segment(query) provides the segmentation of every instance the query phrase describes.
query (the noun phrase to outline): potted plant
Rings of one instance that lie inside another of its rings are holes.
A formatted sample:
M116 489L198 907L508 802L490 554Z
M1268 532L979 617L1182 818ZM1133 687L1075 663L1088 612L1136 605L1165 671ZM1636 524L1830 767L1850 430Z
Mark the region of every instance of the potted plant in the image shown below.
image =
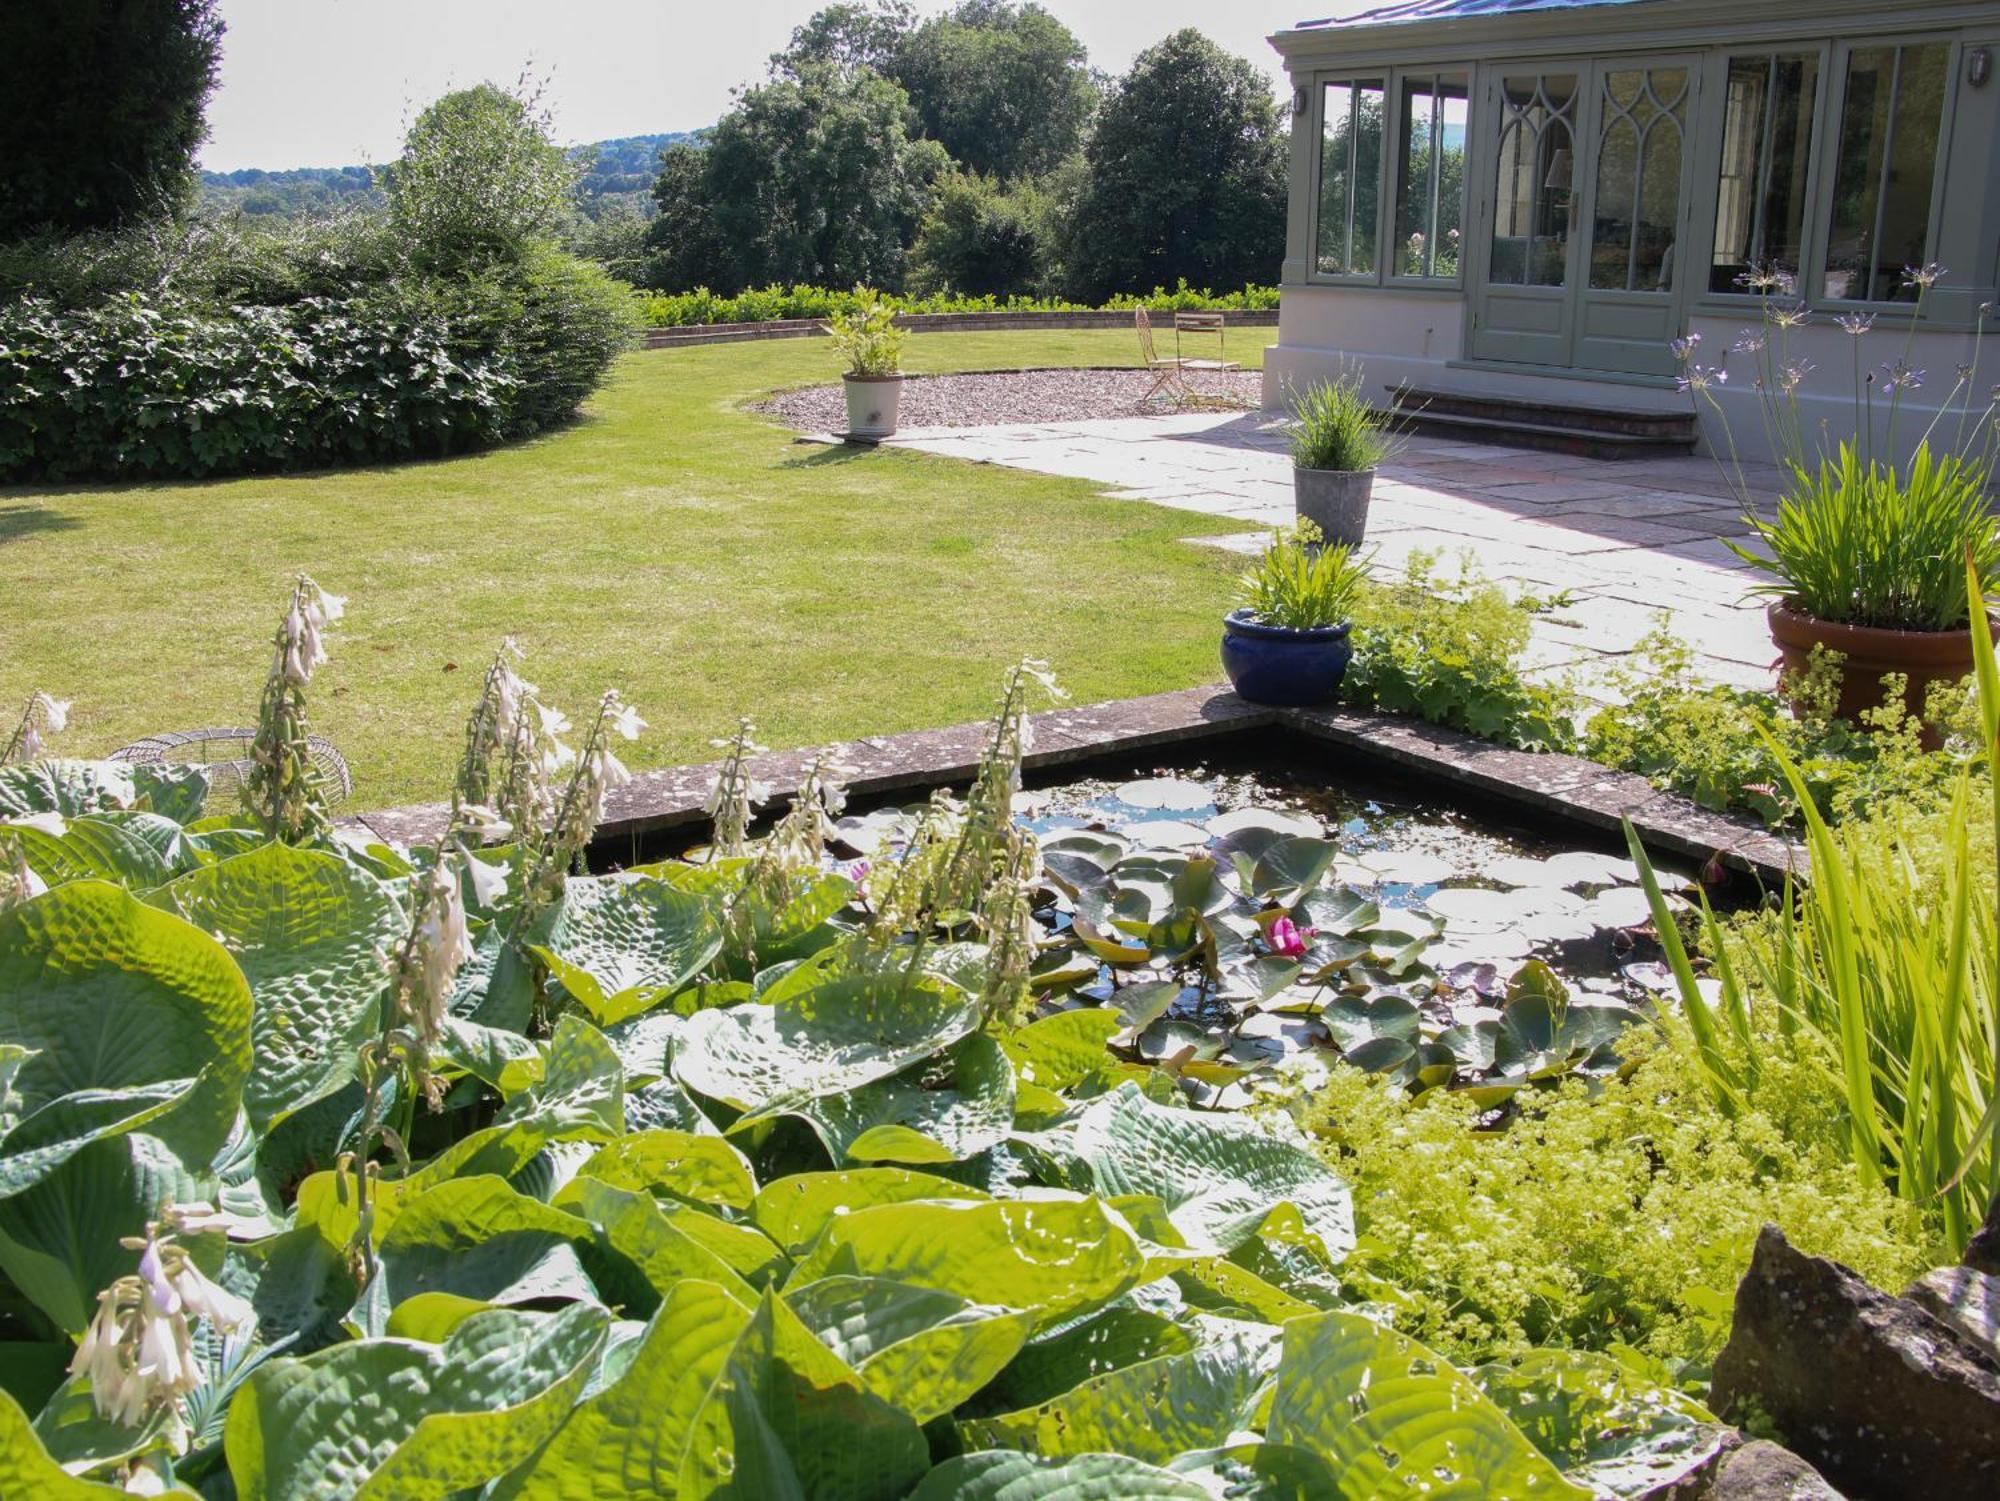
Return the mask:
M1902 358L1868 372L1862 349L1874 315L1850 312L1833 320L1853 344L1854 436L1808 440L1797 391L1812 367L1792 354L1789 337L1811 318L1793 299L1789 278L1762 273L1751 280L1764 294L1765 329L1748 333L1734 348L1753 357L1767 430L1776 435L1782 481L1775 515L1760 516L1740 464L1729 466L1750 538L1728 544L1745 562L1770 575L1767 620L1788 681L1804 676L1816 648L1840 654L1839 716L1855 723L1883 703L1886 677L1901 678L1905 711L1921 720L1932 684L1960 681L1974 668L1965 570L1969 565L1986 598L2000 590L2000 527L1990 509L1995 405L1975 414L1971 402L1972 363L1964 366L1939 418L1957 402L1957 422L1934 420L1904 458L1896 440L1902 394L1921 386L1923 374ZM1717 390L1728 378L1722 364L1707 368L1697 361L1698 333L1673 344L1684 369L1681 388L1701 394L1720 417L1732 456L1737 452ZM1926 294L1942 273L1928 266L1905 273L1917 295L1909 322L1914 330ZM1953 432L1957 441L1934 447L1932 437ZM1926 728L1926 744L1937 744L1937 732Z
M836 352L848 366L843 375L848 415L847 438L878 440L892 435L897 427L902 379L899 362L905 332L894 324L894 312L876 292L863 290L854 309L834 314L825 325Z
M1225 615L1221 654L1225 671L1237 694L1253 703L1296 708L1326 702L1334 696L1351 659L1350 617L1367 575L1367 563L1348 545L1323 545L1319 529L1309 520L1300 520L1292 530L1276 532L1255 566L1241 577L1239 588L1240 606Z
M1295 513L1300 520L1313 523L1329 545L1358 546L1364 538L1375 469L1395 452L1397 440L1387 429L1387 416L1369 405L1362 395L1361 373L1348 370L1337 380L1315 384L1293 396L1293 416L1288 425L1294 463Z
M1973 671L1971 624L1964 580L1968 557L1987 597L2000 587L2000 532L1989 509L1986 466L1957 454L1934 455L1923 441L1905 466L1862 461L1854 443L1845 442L1812 473L1797 467L1773 519L1746 519L1763 551L1731 541L1730 546L1750 564L1773 575L1767 620L1788 677L1806 672L1815 646L1843 655L1838 714L1853 721L1883 701L1883 677L1898 673L1905 681L1905 710L1921 718L1931 684L1961 680Z

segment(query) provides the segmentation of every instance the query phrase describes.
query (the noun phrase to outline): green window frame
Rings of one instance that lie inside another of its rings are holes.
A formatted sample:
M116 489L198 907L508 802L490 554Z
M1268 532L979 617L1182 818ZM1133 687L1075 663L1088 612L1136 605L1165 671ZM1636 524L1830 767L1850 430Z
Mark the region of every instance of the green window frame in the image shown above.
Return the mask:
M1904 266L1921 266L1933 259L1941 210L1940 192L1960 68L1959 48L1947 37L1903 38L1849 42L1834 51L1837 102L1825 112L1821 127L1827 184L1818 219L1822 235L1810 292L1814 304L1905 306L1916 300L1915 290L1903 283Z
M1313 176L1311 282L1341 285L1455 286L1463 281L1467 173L1471 140L1472 68L1468 65L1358 70L1314 78L1317 136Z

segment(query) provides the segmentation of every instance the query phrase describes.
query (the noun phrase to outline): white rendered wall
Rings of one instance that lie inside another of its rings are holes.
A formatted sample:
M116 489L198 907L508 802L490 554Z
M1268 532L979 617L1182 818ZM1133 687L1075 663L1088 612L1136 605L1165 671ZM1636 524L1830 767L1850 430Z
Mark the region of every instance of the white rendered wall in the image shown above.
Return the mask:
M1577 371L1545 375L1463 363L1465 304L1461 293L1389 287L1288 286L1282 290L1279 341L1265 354L1263 405L1281 409L1286 391L1358 369L1369 397L1382 402L1396 386L1585 406L1698 413L1705 448L1727 452L1723 420L1707 401L1669 387ZM1894 445L1905 455L1934 422L1933 445L1953 443L1961 427L1953 388L1960 365L1975 366L1970 383L1974 418L1984 410L2000 377L2000 335L1989 336L1976 351L1972 333L1918 332L1912 341L1885 316L1860 342L1864 374L1875 371L1874 416L1877 442L1886 453L1889 402L1882 365L1903 358L1925 373L1922 389L1903 393ZM1764 328L1775 354L1780 336L1789 340L1784 358L1813 364L1800 389L1800 420L1811 442L1855 434L1854 379L1855 339L1819 313L1812 324L1786 331ZM1760 328L1757 308L1748 305L1740 313L1697 310L1688 326L1703 337L1696 359L1703 365L1722 363L1730 379L1714 389L1744 460L1774 459L1755 384L1760 372L1757 354L1729 352L1744 331Z

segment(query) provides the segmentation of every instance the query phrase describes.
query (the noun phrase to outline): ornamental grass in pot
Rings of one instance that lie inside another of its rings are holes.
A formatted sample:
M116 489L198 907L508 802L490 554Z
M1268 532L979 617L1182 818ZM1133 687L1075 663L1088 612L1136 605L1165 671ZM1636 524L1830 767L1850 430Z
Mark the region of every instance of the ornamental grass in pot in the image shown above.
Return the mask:
M1312 385L1292 396L1293 415L1288 426L1294 464L1295 512L1300 521L1314 524L1328 545L1358 546L1364 539L1375 471L1400 445L1387 427L1387 415L1370 406L1363 396L1361 372L1349 368L1337 379Z
M1902 357L1869 370L1863 348L1875 315L1854 311L1832 320L1853 342L1854 435L1807 439L1798 394L1812 364L1791 354L1791 332L1813 321L1783 273L1752 273L1747 284L1762 293L1765 328L1745 331L1730 352L1751 356L1767 431L1779 456L1781 487L1775 515L1759 516L1717 391L1730 377L1723 363L1705 367L1697 361L1698 333L1675 341L1674 352L1686 368L1680 384L1704 397L1720 418L1731 458L1728 467L1751 537L1727 545L1772 580L1757 589L1773 597L1766 614L1787 682L1804 677L1816 648L1839 657L1838 715L1856 724L1899 690L1906 713L1923 719L1933 685L1958 683L1974 668L1966 569L1988 600L2000 589L2000 529L1992 512L1996 403L1975 409L1971 389L1978 358L1958 368L1958 382L1904 458L1897 431L1905 393L1922 387L1925 375L1908 360L1925 295L1943 274L1936 265L1907 270L1904 285L1916 292ZM1926 744L1935 749L1939 735L1927 728ZM1877 448L1878 412L1887 419Z
M1367 580L1367 562L1346 545L1324 545L1317 526L1303 519L1292 530L1276 532L1257 562L1239 581L1240 605L1225 616L1221 652L1224 669L1235 692L1250 702L1279 707L1303 707L1327 702L1335 696L1352 656L1350 630L1353 608Z
M897 430L903 376L900 370L900 354L906 331L894 325L894 312L875 292L864 292L856 308L833 315L825 325L835 351L847 366L843 374L848 418L846 437L873 440L889 437Z

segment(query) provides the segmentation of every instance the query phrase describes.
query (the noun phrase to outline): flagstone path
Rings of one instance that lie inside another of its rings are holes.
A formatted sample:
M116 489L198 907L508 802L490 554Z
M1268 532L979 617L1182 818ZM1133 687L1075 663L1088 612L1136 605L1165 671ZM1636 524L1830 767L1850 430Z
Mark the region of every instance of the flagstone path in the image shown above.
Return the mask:
M1615 694L1604 678L1662 617L1696 654L1697 669L1716 681L1769 688L1775 653L1764 622L1764 600L1746 591L1761 578L1723 544L1745 532L1727 477L1706 457L1604 461L1451 440L1416 438L1377 475L1367 535L1381 568L1398 570L1413 551L1467 552L1487 576L1543 598L1560 595L1567 602L1536 617L1531 657L1538 674L1572 674L1583 691L1604 699ZM1111 494L1244 522L1245 534L1201 540L1248 552L1261 545L1264 531L1293 517L1291 466L1285 440L1270 413L1164 415L1055 423L904 429L891 445L1098 482ZM1766 466L1745 476L1763 496L1773 493L1777 471Z

